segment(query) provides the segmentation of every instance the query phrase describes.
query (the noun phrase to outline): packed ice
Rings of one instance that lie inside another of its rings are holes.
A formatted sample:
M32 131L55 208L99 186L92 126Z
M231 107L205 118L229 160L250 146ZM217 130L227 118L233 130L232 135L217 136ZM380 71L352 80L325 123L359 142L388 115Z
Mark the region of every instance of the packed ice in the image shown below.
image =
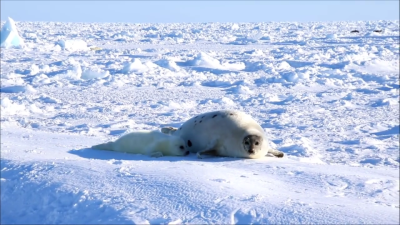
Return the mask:
M1 88L1 224L21 223L112 224L123 223L146 224L356 224L399 224L399 217L399 21L226 23L173 23L169 24L24 22L15 22L11 18L1 23ZM187 120L199 114L222 109L233 109L243 111L252 116L263 128L271 146L285 153L283 158L266 157L258 160L217 157L198 158L193 154L183 157L152 157L90 149L94 145L107 142L134 130L158 130L162 127L179 127Z

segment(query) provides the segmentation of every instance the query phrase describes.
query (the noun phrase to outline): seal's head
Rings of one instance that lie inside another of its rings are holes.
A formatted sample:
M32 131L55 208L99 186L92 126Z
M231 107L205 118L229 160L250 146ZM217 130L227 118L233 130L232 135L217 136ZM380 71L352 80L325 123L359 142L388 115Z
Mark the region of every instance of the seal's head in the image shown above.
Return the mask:
M242 142L243 148L247 153L250 156L256 155L262 150L262 146L263 140L262 136L256 135L248 135L244 137Z
M189 155L190 152L189 152L184 140L181 138L176 136L172 136L170 137L171 141L170 144L172 145L171 148L173 152L172 154L175 155L180 156L184 156Z
M242 157L247 158L253 158L251 159L261 158L265 157L268 153L269 146L264 134L260 129L245 129L241 136L241 153Z

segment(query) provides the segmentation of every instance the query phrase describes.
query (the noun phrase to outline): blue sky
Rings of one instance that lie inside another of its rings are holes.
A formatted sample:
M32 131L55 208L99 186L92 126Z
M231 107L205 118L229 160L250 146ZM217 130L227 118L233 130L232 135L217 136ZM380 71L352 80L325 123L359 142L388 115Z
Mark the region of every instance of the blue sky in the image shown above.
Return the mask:
M17 21L47 21L70 22L116 22L149 23L192 22L264 22L273 21L281 22L335 21L374 20L399 20L399 1L302 1L178 1L55 1L19 1L1 0L1 21L9 17Z

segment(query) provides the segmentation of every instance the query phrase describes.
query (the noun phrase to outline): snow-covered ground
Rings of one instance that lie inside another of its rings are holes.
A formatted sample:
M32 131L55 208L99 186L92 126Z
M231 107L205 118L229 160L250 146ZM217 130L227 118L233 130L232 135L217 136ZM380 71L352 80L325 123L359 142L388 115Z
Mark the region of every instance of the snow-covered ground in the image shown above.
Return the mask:
M399 21L359 21L355 22L309 23L254 23L148 24L15 22L25 46L1 49L1 223L97 223L176 224L187 223L242 224L257 223L286 224L290 223L359 224L399 224ZM252 115L265 130L272 146L286 154L283 159L268 157L256 160L217 157L198 160L195 156L153 158L145 156L88 149L93 145L116 139L123 134L135 130L153 130L165 126L178 126L197 114L221 109L237 109ZM357 28L360 33L350 33ZM372 32L381 29L382 33Z

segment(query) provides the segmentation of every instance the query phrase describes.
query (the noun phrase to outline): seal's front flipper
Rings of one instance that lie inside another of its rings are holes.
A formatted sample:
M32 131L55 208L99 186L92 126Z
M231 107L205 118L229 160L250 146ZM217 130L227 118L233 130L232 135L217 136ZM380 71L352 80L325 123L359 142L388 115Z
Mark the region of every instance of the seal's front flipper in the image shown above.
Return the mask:
M156 151L157 152L153 152L149 155L152 157L156 157L156 158L160 157L164 157L163 156L162 152Z
M165 134L172 134L178 130L178 128L170 127L163 127L162 129L161 127L161 132Z
M269 153L276 157L281 158L284 156L284 153L278 150L272 149L271 149L267 152Z
M200 159L204 158L201 156L204 155L218 156L217 151L213 149L207 149L209 150L205 150L197 152L197 157Z
M215 140L210 141L203 150L198 151L196 155L200 159L204 158L201 156L203 155L218 156L218 150L217 152L218 147L218 143L219 143L217 139L213 139Z

